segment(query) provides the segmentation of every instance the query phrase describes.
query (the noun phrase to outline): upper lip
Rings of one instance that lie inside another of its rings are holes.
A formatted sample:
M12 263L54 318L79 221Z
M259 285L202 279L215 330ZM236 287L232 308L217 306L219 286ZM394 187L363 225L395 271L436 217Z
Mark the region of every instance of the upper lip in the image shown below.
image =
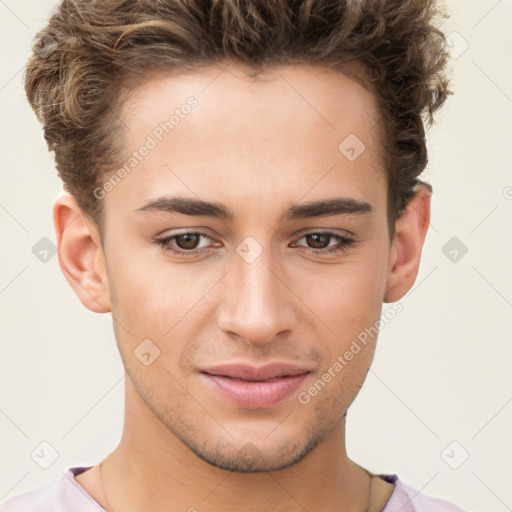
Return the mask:
M203 369L202 372L213 376L222 376L232 378L237 378L245 380L260 381L272 379L281 377L298 375L307 373L311 370L307 368L301 367L287 363L279 362L273 362L260 366L254 366L249 364L239 363L233 363L220 365Z

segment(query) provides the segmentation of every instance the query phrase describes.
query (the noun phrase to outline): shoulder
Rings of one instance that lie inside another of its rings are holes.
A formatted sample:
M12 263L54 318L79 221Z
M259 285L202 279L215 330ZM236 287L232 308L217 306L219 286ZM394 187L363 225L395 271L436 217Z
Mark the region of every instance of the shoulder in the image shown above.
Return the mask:
M76 474L84 470L86 468L70 468L55 480L38 488L27 491L0 503L0 512L69 512L71 504L73 512L104 512L104 509L90 497L74 478Z
M463 509L452 503L436 497L428 496L420 492L413 487L404 483L398 479L397 475L381 475L385 480L395 485L395 489L383 511L381 512L465 512Z

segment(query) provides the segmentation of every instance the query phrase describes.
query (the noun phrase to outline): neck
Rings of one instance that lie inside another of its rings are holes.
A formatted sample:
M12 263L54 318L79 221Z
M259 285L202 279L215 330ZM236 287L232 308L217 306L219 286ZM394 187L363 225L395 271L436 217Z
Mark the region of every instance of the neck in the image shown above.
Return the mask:
M102 462L101 477L104 496L100 502L105 509L122 510L128 512L139 510L166 511L170 509L201 512L205 510L232 512L246 510L249 502L251 512L277 511L318 510L363 511L368 508L369 492L369 479L367 473L347 457L345 446L345 417L332 429L327 438L300 461L283 470L259 473L235 473L216 468L200 459L156 418L141 399L127 377L126 382L125 422L122 439L116 449Z

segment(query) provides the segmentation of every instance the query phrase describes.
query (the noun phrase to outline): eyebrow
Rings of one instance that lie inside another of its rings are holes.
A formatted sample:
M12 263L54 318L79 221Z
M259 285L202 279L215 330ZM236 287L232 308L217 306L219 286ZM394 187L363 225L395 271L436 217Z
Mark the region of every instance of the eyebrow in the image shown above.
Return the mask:
M358 215L365 214L373 212L373 208L370 203L350 197L337 197L329 199L314 201L297 205L293 205L285 212L284 217L290 220L329 216ZM162 212L177 213L192 216L207 216L215 218L230 220L234 219L234 212L222 203L205 201L192 198L178 197L162 197L150 201L135 211L142 212Z

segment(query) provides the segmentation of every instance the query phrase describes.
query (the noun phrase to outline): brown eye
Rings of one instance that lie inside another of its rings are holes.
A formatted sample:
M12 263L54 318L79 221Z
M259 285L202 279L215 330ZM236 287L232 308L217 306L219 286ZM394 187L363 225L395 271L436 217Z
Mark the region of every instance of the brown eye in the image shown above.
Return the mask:
M175 236L174 238L177 246L181 249L187 250L191 250L196 249L201 237L200 234L194 233L186 233L184 234Z
M156 243L161 246L163 250L180 255L187 256L200 254L208 251L208 241L212 240L207 234L200 232L186 232L174 235L171 235L161 239L155 239ZM207 243L201 245L202 239Z
M315 254L323 255L339 253L347 250L356 243L355 239L344 236L331 232L315 232L303 235L300 239L304 239L307 245L297 244L298 247L303 247ZM332 244L333 240L338 243Z
M309 234L305 236L305 237L308 242L310 247L316 249L322 249L327 247L332 236L324 233L315 233L313 234Z

